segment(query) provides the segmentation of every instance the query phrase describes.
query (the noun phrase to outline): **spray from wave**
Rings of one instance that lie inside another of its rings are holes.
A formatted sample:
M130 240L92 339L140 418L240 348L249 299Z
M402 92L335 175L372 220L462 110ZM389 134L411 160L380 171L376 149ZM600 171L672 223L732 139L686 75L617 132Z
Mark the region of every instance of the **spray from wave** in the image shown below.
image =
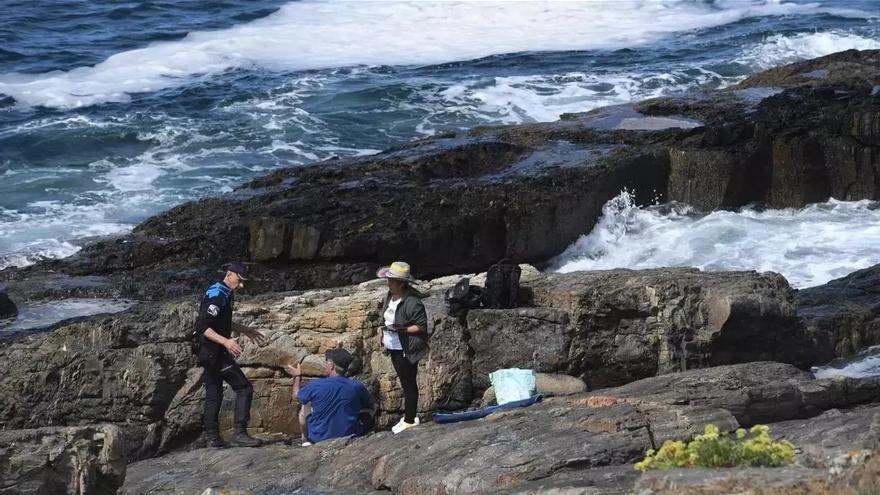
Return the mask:
M839 377L862 378L880 376L880 346L872 346L859 352L855 355L847 358L839 358L824 366L816 366L811 369L817 379L823 379Z
M181 41L154 44L144 48L121 52L96 65L44 74L8 74L0 76L0 92L13 97L20 104L67 108L130 100L130 95L183 85L198 75L211 75L237 68L259 67L274 70L305 70L358 65L428 65L516 52L610 49L637 46L656 41L668 34L724 25L751 17L815 13L832 10L812 4L787 3L779 0L719 1L714 2L609 0L585 2L337 2L306 0L287 4L269 17L224 30L191 33Z
M623 192L604 206L603 215L592 231L577 241L555 260L554 269L561 272L622 268L695 267L708 271L751 270L779 272L794 286L800 288L819 285L857 270L880 263L880 204L866 201L854 202L831 201L808 206L803 209L719 211L708 214L698 214L686 205L672 204L644 207L636 206L630 193Z
M784 35L778 34L769 36L761 43L745 51L736 61L757 70L761 70L805 59L815 58L842 51L853 49L859 50L880 49L880 39L863 36L857 34L837 31L827 31L829 32L801 33L793 35Z

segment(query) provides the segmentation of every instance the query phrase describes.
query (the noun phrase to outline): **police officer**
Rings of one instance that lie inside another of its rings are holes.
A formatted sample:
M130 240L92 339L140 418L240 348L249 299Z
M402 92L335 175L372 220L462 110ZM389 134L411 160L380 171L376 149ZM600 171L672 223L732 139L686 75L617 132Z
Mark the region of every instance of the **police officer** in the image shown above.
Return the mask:
M256 343L265 343L266 337L256 330L232 322L234 292L243 288L247 269L245 263L233 262L225 266L225 278L209 287L201 300L196 329L199 346L197 355L199 363L204 369L205 402L204 407L204 432L207 447L226 447L219 434L219 412L222 401L224 380L235 391L236 397L234 416L235 432L231 442L234 446L257 447L262 443L248 434L247 429L253 393L252 385L234 360L243 352L237 337L232 337L233 333L246 336Z

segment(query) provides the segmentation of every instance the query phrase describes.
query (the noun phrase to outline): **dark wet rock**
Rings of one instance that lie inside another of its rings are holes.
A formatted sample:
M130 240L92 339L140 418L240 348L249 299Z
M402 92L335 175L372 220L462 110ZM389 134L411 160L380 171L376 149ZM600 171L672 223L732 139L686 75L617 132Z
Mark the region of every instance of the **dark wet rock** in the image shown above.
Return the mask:
M13 302L5 292L0 292L0 320L4 319L13 318L18 314L18 310L16 306Z
M703 126L702 122L680 116L672 115L661 117L648 116L638 111L633 104L621 104L596 109L586 114L563 114L562 120L577 120L588 128L602 130L652 130L657 131L671 129L690 129Z
M680 149L670 149L670 157L669 196L679 201L690 205L703 211L710 211L722 207L726 204L734 203L737 199L730 197L739 191L731 190L734 186L734 175L736 171L736 157L728 150Z
M602 204L625 188L651 193L663 182L665 159L646 153L618 153L614 158L592 152L592 147L549 143L540 150L531 150L523 160L535 154L558 155L557 161L581 163L579 167L553 168L543 172L528 170L510 178L495 179L467 174L451 179L448 172L458 167L459 157L470 156L473 164L488 160L514 167L520 155L491 156L495 143L489 139L477 148L471 143L443 145L429 156L417 145L397 151L390 151L371 160L322 164L295 172L304 176L290 188L268 187L246 202L217 199L188 204L147 221L122 242L114 241L94 244L69 261L61 262L64 271L109 273L134 272L134 281L145 280L134 288L140 297L163 297L168 282L153 286L155 277L182 265L200 268L203 276L227 259L246 259L266 263L254 269L255 280L251 287L258 291L343 285L372 278L379 264L393 259L406 258L423 277L483 269L505 255L520 261L542 261L557 254L592 225L601 213ZM583 153L595 155L581 162ZM484 150L472 156L475 149Z
M849 356L866 347L880 344L880 264L832 281L827 284L798 291L796 295L799 316L803 319L805 325L816 338L817 342L833 343L834 356ZM820 363L830 362L831 356L826 356ZM826 349L829 344L822 344Z
M286 253L289 242L288 227L284 222L270 218L258 218L250 222L250 238L249 251L252 258L256 261L262 261L273 260L278 258Z
M787 364L768 362L756 362L694 370L648 378L615 388L592 392L587 401L591 404L630 403L643 407L657 405L674 405L687 404L702 407L719 408L730 412L741 426L784 421L814 416L825 410L880 401L880 377L864 378L841 378L817 380L809 373Z
M880 51L857 51L853 50L782 67L754 75L739 85L715 94L699 93L676 98L662 98L639 103L641 113L653 115L684 115L704 122L704 127L679 141L672 149L686 159L677 167L670 168L669 199L691 202L704 208L733 207L754 202L776 207L799 207L806 203L823 201L830 197L845 200L878 199L877 176L878 172L877 151L880 116L880 102L870 94L880 78L876 68ZM825 77L814 77L818 70L825 71Z
M127 309L134 304L130 301L123 300L90 298L86 299L74 298L54 301L47 301L22 305L17 319L0 321L0 340L13 340L23 335L52 331L56 328L64 327L97 315L118 313Z
M222 263L235 259L252 261L255 280L248 286L254 293L346 285L370 279L378 265L400 258L408 260L423 278L481 270L504 257L520 262L543 262L556 255L595 225L603 204L625 188L636 191L637 202L684 201L702 209L735 208L754 203L777 207L797 207L832 197L843 200L880 199L880 100L874 94L880 78L876 70L878 51L849 51L755 75L735 88L652 100L563 116L558 122L477 128L467 132L450 133L392 148L374 156L330 161L274 172L243 186L229 195L188 203L145 221L128 236L91 243L70 259L45 261L32 268L0 271L0 278L13 285L48 272L109 277L119 295L137 299L159 299L197 292Z
M848 50L824 57L794 63L767 70L749 77L736 86L740 88L765 87L793 88L807 85L817 87L830 83L845 84L861 83L870 84L875 84L878 77L877 68L880 64L880 50Z
M192 324L194 316L192 302L155 307L139 306L117 316L102 316L75 322L48 333L25 336L14 340L0 341L0 411L0 430L7 430L48 426L83 426L98 423L113 423L121 428L127 440L129 460L154 453L161 438L166 409L185 379L187 370L192 366L192 357L184 339L186 329Z
M44 428L8 431L0 431L0 493L22 495L115 495L123 484L126 472L126 455L125 440L118 428L111 425L96 426Z
M107 277L90 275L84 276L73 276L57 273L36 273L21 280L17 280L7 285L5 291L10 298L19 303L23 307L30 303L37 303L62 299L81 298L97 298L110 299L117 298L120 292L120 286L111 282ZM19 273L18 269L12 268L5 271L0 271L0 278L5 275L10 275L14 276Z

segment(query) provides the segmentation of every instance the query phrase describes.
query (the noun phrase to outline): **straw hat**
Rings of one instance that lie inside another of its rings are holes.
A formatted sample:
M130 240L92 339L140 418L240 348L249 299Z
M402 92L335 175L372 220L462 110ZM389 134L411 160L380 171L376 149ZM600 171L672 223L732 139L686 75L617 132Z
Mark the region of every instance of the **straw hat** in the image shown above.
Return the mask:
M408 263L400 261L395 261L390 266L381 268L377 272L377 277L382 278L400 280L410 283L414 283L415 279L412 275L410 266Z

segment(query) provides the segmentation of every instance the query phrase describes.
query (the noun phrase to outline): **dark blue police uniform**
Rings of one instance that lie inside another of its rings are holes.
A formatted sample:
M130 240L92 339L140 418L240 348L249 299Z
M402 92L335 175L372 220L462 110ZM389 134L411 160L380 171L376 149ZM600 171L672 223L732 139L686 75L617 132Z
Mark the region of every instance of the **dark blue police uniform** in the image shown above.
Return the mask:
M204 332L209 328L228 339L232 335L233 290L222 282L217 282L208 288L201 300L196 327L200 341L198 360L204 371L205 402L204 407L204 428L207 433L215 433L219 431L219 413L222 401L223 389L223 381L227 382L236 393L236 399L234 417L236 428L246 429L250 418L249 413L253 396L253 388L251 383L243 373L230 353L222 346L205 337Z

